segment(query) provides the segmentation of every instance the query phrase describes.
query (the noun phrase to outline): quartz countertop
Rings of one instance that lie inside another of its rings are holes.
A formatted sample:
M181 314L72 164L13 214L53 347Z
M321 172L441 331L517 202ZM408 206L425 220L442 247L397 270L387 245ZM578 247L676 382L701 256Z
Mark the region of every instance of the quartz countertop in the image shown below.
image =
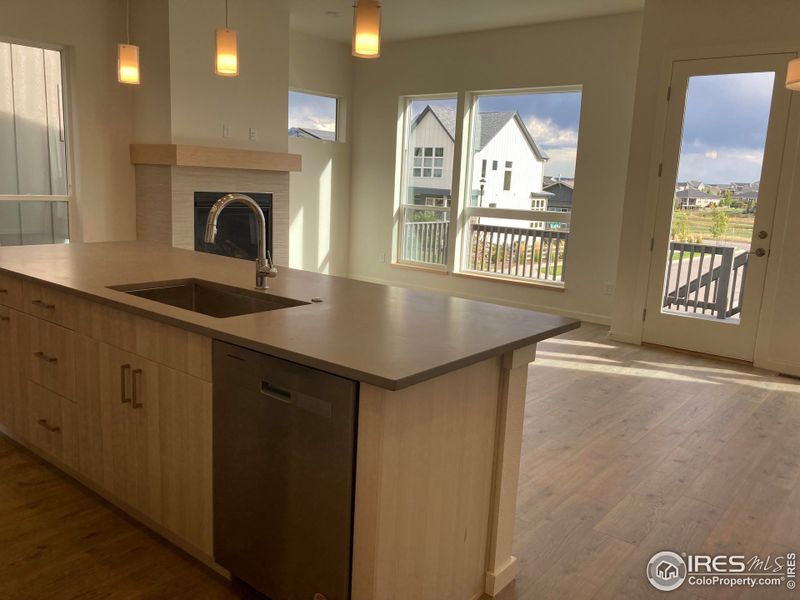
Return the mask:
M433 293L279 267L278 277L269 280L271 294L306 301L318 296L323 302L242 316L215 318L109 289L113 286L185 279L200 279L252 290L255 279L255 266L252 262L142 242L94 243L0 248L0 271L42 282L83 297L248 348L390 390L400 389L463 367L560 334L580 326L575 319Z

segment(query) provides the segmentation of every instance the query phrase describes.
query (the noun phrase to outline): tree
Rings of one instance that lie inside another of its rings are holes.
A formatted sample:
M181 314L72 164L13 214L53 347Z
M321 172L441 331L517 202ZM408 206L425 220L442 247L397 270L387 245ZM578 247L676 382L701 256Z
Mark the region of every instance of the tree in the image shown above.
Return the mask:
M678 210L674 213L672 225L672 239L679 241L685 241L688 236L688 215L686 210Z
M710 228L710 232L713 239L717 240L725 236L728 232L729 220L727 212L715 208L712 211L712 223Z

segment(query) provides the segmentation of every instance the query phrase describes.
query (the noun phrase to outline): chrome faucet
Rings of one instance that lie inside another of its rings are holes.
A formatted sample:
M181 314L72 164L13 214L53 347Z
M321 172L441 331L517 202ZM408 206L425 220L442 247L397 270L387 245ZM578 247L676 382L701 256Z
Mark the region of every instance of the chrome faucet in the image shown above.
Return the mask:
M273 264L270 252L266 248L266 220L260 207L251 197L238 193L231 193L222 197L214 203L210 210L205 231L205 242L214 244L217 233L217 223L220 213L231 203L239 202L248 206L255 215L257 222L258 253L256 261L256 289L269 289L268 278L273 278L277 276L277 270Z

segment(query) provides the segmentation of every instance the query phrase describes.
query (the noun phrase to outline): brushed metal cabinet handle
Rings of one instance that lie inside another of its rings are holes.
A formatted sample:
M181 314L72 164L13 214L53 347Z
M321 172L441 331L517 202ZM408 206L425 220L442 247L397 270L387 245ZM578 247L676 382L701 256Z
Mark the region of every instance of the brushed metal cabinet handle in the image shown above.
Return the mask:
M142 369L135 369L132 373L132 407L136 409L137 408L142 408L143 406L140 395L141 389L141 381L143 374Z
M8 289L4 288L0 288L0 294L6 294L10 291Z
M43 300L32 300L31 304L48 310L52 310L56 308L54 304L44 302Z
M127 376L131 370L131 364L123 364L121 367L121 389L120 396L122 404L131 402L132 398L127 395L127 388L128 390L127 381L128 377Z
M46 419L38 419L38 424L47 430L53 433L61 432L61 427L57 426L50 425Z
M5 316L0 316L0 321L7 322L9 322L11 319L11 317Z
M58 358L53 356L49 356L43 352L39 351L33 353L33 356L46 362L51 363L56 363L58 360Z

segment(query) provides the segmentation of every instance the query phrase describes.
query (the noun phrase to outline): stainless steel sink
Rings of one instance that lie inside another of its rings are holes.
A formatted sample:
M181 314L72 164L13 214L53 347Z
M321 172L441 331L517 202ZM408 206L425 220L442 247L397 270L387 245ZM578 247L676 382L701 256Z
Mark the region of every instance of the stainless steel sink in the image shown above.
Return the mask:
M239 288L197 279L178 280L113 286L109 288L118 291L218 318L224 318L300 306L310 304L306 302L258 291Z

